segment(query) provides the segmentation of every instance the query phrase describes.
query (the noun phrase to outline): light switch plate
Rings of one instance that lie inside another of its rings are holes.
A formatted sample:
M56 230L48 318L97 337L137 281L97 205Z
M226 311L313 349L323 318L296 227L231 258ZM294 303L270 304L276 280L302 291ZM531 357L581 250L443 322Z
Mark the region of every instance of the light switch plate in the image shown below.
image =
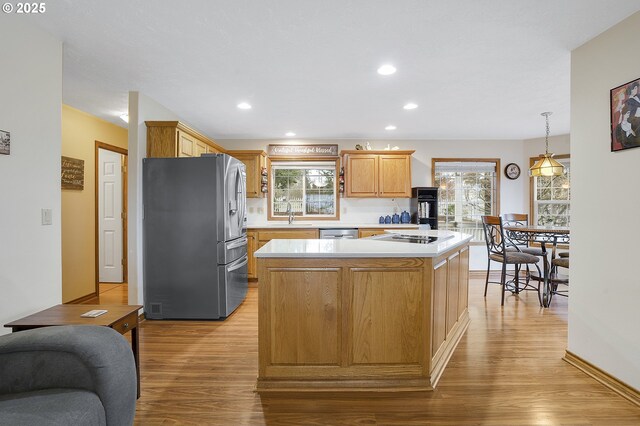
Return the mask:
M52 209L41 209L41 217L42 225L52 225Z

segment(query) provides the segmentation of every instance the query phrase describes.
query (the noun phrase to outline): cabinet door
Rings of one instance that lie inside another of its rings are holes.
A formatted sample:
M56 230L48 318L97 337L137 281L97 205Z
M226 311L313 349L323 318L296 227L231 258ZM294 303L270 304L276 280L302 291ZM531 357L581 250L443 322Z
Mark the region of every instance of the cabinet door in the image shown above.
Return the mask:
M246 193L248 198L261 198L262 196L260 178L261 180L261 161L260 163L261 156L257 155L244 155L239 159L246 165Z
M358 238L364 238L378 235L385 234L385 229L393 228L394 230L403 229L416 229L416 227L403 227L396 225L390 226L386 228L359 228L359 233Z
M254 253L257 249L256 244L256 233L252 231L247 231L247 238L248 242L247 246L248 258L248 278L253 279L257 278L257 270L256 258L254 257Z
M459 253L456 253L447 259L448 265L447 290L446 327L446 334L448 339L450 334L457 322L459 317L458 306L459 308L459 280L460 258Z
M437 359L441 354L439 352L445 341L447 333L446 326L447 286L448 264L446 259L434 266L434 270L432 290L432 326L431 347L432 367Z
M178 134L179 143L178 146L178 157L194 157L196 150L196 144L195 140L196 139L185 133L180 131Z
M384 229L366 229L360 228L358 238L363 238L384 234Z
M468 294L469 272L469 248L463 248L460 253L460 260L458 280L458 298L459 296L458 305L458 312L459 318L464 315L468 308Z
M411 179L410 156L404 155L379 155L379 177L378 196L390 198L405 197L411 197Z
M347 156L346 175L346 193L347 197L377 197L378 189L378 155L368 155L351 155Z
M199 140L195 139L195 154L194 156L198 157L204 154L209 152L209 146L203 142Z

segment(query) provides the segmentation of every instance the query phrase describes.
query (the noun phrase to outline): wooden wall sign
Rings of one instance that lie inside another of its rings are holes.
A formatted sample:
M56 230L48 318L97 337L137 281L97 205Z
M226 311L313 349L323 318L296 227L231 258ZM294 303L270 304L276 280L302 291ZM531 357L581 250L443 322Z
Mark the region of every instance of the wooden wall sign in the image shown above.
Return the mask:
M84 160L61 156L61 189L67 189L84 190Z
M283 156L306 157L338 157L338 144L298 145L270 144L267 151L269 156Z

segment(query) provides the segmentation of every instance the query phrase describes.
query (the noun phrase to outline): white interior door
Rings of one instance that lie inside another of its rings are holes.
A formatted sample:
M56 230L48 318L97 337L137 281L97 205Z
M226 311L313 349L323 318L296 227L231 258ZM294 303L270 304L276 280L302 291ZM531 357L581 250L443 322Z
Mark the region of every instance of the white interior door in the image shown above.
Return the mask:
M99 178L98 211L99 233L99 282L123 283L123 227L122 214L123 204L122 171L122 154L99 148L98 180Z

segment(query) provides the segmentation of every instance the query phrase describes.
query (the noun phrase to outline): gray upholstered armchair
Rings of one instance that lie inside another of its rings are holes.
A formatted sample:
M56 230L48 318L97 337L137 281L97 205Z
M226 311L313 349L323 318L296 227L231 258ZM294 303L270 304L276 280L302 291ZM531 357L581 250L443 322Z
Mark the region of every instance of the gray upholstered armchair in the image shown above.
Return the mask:
M130 345L123 336L108 327L96 326L57 326L18 332L0 337L0 425L132 425L134 420L137 386L135 364Z

